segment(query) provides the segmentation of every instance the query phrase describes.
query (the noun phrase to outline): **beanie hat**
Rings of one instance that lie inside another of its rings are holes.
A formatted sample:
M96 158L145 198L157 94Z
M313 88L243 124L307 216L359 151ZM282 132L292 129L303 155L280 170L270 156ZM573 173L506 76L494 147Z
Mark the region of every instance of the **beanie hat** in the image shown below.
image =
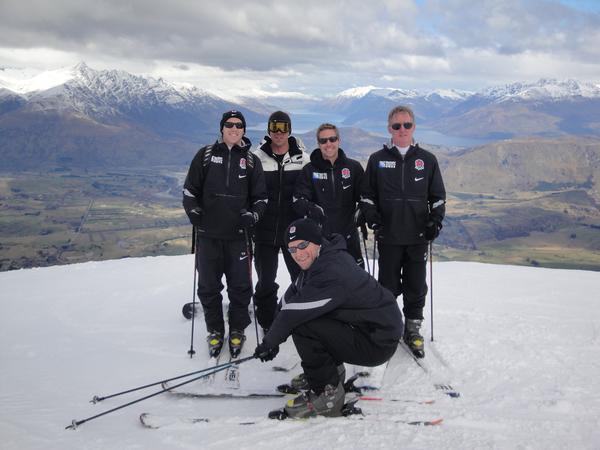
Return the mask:
M269 126L268 124L272 122L284 122L289 124L289 131L291 134L291 121L290 116L286 113L282 111L276 111L271 114L267 123L267 130Z
M243 125L245 131L246 127L246 123L245 119L243 115L240 111L235 110L231 110L224 113L220 122L220 131L222 132L224 125L224 124L228 119L232 118L236 118L240 119Z
M286 244L292 241L299 240L305 240L321 246L322 238L321 229L314 220L307 218L303 218L294 221L287 227L285 238Z

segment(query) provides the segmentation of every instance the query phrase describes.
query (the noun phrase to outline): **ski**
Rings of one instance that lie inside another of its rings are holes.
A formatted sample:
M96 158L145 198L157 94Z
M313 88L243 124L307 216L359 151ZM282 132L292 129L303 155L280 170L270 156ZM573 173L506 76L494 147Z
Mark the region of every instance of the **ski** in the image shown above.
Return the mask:
M170 391L171 394L178 397L189 398L218 399L248 399L281 398L285 396L285 394L274 392L247 392L243 391L223 392L186 392Z
M436 400L430 399L432 400L418 400L412 399L390 398L367 396L361 395L359 399L365 401L371 401L392 402L405 403L409 404L428 405L434 404Z
M426 359L415 356L408 346L404 342L400 342L399 347L401 347L406 353L410 355L412 359L426 374L431 376L433 375L433 371L430 366ZM452 398L459 398L460 394L450 383L440 382L434 382L433 385L435 389L440 391Z
M239 365L233 364L225 370L225 383L227 388L232 389L240 389L240 370ZM236 358L230 357L229 361L230 363L235 362Z

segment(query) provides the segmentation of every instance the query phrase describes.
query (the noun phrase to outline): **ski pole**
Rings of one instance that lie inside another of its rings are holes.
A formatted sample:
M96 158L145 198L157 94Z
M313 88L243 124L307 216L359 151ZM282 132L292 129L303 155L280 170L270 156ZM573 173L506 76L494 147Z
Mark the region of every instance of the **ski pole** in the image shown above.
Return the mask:
M377 244L378 234L378 230L373 230L374 232L374 236L373 255L373 271L372 276L375 277L376 257Z
M191 356L189 357L192 358L196 351L193 349L194 335L195 314L196 308L196 294L197 260L197 232L196 227L194 224L192 234L192 253L194 257L194 264L193 287L193 293L191 330L190 348L187 353Z
M430 331L431 335L431 342L435 341L434 340L433 333L433 322L434 324L433 313L434 309L433 308L433 263L432 258L433 254L432 250L433 246L433 241L430 241L429 246L429 251L430 273L430 303L431 315L430 313L431 329Z
M253 255L251 238L246 228L244 228L244 232L248 257L248 269L250 285L252 302L253 308L255 329L257 345L261 344L259 341L258 330L258 319L256 313L256 307L253 295L253 290L252 267L252 263Z
M369 274L371 273L369 260L368 257L367 240L368 232L367 230L366 223L364 222L360 224L360 228L363 240L364 249L365 253L365 258L367 266L367 270Z
M232 361L222 364L190 372L185 374L162 380L141 386L116 393L105 396L100 397L95 395L90 402L95 404L104 400L112 398L129 393L148 388L154 386L172 381L190 376L200 374L206 372L211 372L212 370L221 368L225 367L225 368L229 367Z
M255 356L254 355L210 368L211 371L192 379L161 390L143 397L113 408L82 420L72 420L71 424L64 428L66 429L76 429L79 425L108 414L126 407L135 404L163 393L182 386L226 369L233 365L237 365L255 358ZM180 378L191 375L189 374L171 379ZM147 387L157 384L158 383L146 386ZM205 372L208 369L204 369ZM164 380L165 382L169 380Z

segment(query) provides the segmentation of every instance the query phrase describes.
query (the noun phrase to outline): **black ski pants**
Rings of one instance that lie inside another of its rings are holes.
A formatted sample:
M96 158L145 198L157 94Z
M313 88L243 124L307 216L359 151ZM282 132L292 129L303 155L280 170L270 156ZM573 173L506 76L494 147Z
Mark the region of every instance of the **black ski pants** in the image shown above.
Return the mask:
M374 342L367 333L359 328L343 322L323 316L307 322L295 328L291 334L298 353L301 359L303 369L312 390L318 393L322 392L324 387L328 384L335 386L340 382L337 370L338 364L345 363L372 367L382 364L390 359L396 350L398 342L394 342L384 345Z
M288 272L293 283L300 272L300 268L293 259L286 246L276 246L265 243L256 242L254 252L254 262L258 278L254 295L254 300L256 308L256 314L259 325L264 329L268 329L272 324L277 306L279 285L275 282L277 274L279 260L278 255L281 248Z
M426 267L428 255L428 244L406 245L380 245L378 246L379 254L379 273L378 282L392 292L394 296L403 295L403 313L406 319L423 319L423 310L428 289L426 282Z
M224 333L225 328L224 323L221 292L223 288L222 278L225 274L229 302L228 321L230 329L243 330L251 323L248 308L251 297L251 285L249 267L249 259L245 240L227 240L199 237L197 242L196 253L198 272L198 295L203 308L207 331L216 331Z

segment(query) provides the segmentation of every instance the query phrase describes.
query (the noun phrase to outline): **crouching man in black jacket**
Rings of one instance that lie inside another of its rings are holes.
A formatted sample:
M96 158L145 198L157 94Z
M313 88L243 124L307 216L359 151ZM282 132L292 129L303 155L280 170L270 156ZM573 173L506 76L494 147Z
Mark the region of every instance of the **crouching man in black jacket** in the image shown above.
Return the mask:
M333 234L330 241L322 237L321 230L313 220L306 218L292 222L286 232L285 238L288 250L302 271L294 283L289 287L281 301L279 311L269 331L255 351L255 356L264 361L273 359L277 355L279 345L291 335L301 360L310 391L286 403L285 411L290 417L301 418L319 415L330 416L340 416L344 402L343 371L337 368L345 363L363 366L377 366L390 359L395 351L403 332L402 315L393 295L357 265L354 259L346 250L345 240L341 235Z

